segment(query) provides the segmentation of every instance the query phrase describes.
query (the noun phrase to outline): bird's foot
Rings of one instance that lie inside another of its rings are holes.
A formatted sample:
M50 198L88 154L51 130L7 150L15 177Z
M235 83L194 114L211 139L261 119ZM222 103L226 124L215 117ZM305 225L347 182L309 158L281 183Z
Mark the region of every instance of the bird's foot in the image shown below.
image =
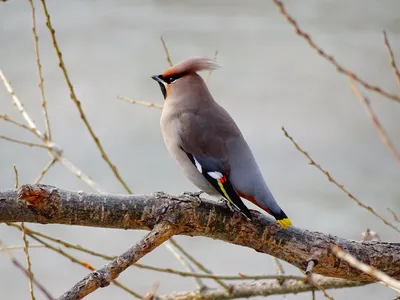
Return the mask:
M202 191L198 191L200 192L183 192L182 196L186 196L189 197L194 198L199 205L200 205L202 201L200 197L201 194L205 192Z
M197 192L184 192L183 195L189 196L193 197L200 198L200 195L204 193L203 191L199 191Z
M227 199L223 198L219 198L219 200L218 201L223 203L223 205L224 203L226 207L228 207L231 212L235 212L237 211L236 207L233 206Z
M177 198L168 194L167 194L164 192L155 192L154 195L154 197L158 199L165 198L171 200L177 200Z
M239 213L245 217L248 221L251 221L251 219L235 205L228 201L227 199L223 198L219 198L219 200L218 201L223 203L227 207L228 207L231 212L235 212Z

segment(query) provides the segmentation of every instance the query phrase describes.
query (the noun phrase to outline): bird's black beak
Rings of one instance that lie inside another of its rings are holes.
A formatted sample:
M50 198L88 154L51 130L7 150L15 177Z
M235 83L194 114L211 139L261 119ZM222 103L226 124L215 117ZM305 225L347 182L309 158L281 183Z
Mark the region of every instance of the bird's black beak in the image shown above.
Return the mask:
M161 90L165 100L166 96L166 89L164 83L164 79L163 81L162 75L155 75L151 77L153 80L157 81L159 85Z
M159 83L163 83L162 76L163 75L155 75L151 77L151 78Z

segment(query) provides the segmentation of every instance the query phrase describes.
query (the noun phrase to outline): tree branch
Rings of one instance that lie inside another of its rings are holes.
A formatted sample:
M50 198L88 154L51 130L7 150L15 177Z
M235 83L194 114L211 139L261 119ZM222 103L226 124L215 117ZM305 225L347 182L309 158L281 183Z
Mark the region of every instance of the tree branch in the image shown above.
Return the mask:
M155 297L156 300L195 300L208 299L219 300L245 298L252 297L256 295L260 296L281 295L292 293L299 293L313 291L318 291L318 288L314 284L293 280L287 280L282 285L275 281L258 281L251 283L246 283L235 286L232 290L228 291L220 288L216 289L210 289L202 292L198 291L182 292ZM317 285L326 289L361 286L366 284L364 283L348 281L342 279L330 278L320 276L314 280Z
M400 279L400 243L358 242L316 232L312 232L294 227L283 229L273 220L258 212L252 211L253 218L250 223L237 212L232 212L221 204L193 197L186 194L174 197L161 193L150 195L124 195L94 194L70 191L44 185L24 185L18 190L0 190L0 222L22 222L47 223L114 228L151 230L163 220L172 220L170 224L180 224L174 234L208 237L251 248L259 252L274 256L304 270L311 259L315 262L313 273L350 280L372 282L377 279L354 268L334 255L331 250L333 246L338 246L361 261L377 268L396 279Z
M81 280L72 288L60 297L59 300L78 300L93 292L99 288L108 286L112 280L118 277L121 272L122 272L145 255L153 250L171 237L174 233L174 228L177 226L170 223L164 223L164 222L156 225L150 233L138 243L127 251L102 268L91 273Z

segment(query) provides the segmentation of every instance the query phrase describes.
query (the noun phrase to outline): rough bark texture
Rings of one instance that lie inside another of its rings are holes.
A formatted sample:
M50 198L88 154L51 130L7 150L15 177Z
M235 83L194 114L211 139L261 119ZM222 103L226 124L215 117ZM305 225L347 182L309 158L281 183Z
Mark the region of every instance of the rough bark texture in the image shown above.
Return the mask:
M159 192L154 195L121 195L93 194L81 192L74 192L43 185L24 185L18 190L0 190L0 222L19 222L50 223L115 228L152 230L156 224L166 219L175 224L181 224L175 233L191 236L204 236L252 248L257 251L274 256L305 270L308 261L315 260L314 273L351 280L372 282L376 279L350 266L336 257L331 251L333 246L338 246L361 261L377 268L395 278L400 280L400 244L396 243L352 241L316 232L312 232L294 227L283 229L273 220L258 212L252 211L253 219L249 223L240 213L232 212L221 204L186 195L174 197Z

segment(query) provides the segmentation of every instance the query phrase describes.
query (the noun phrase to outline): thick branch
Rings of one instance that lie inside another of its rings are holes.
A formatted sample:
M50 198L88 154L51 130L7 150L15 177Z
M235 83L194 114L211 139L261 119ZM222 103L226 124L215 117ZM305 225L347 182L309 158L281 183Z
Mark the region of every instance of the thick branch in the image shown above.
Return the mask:
M221 204L184 195L173 197L160 193L153 195L101 195L69 191L41 185L26 185L21 187L19 194L17 190L8 190L0 191L0 222L19 222L50 223L115 228L152 230L160 221L173 217L173 224L182 224L176 233L191 236L204 236L252 248L257 251L275 256L304 270L309 260L316 261L312 272L327 276L359 281L376 281L371 276L353 268L347 263L336 257L331 251L333 246L338 246L361 261L377 268L396 279L400 279L400 243L368 242L352 241L316 232L312 232L294 227L283 229L273 220L260 213L252 211L253 219L250 223L238 213L233 213Z

